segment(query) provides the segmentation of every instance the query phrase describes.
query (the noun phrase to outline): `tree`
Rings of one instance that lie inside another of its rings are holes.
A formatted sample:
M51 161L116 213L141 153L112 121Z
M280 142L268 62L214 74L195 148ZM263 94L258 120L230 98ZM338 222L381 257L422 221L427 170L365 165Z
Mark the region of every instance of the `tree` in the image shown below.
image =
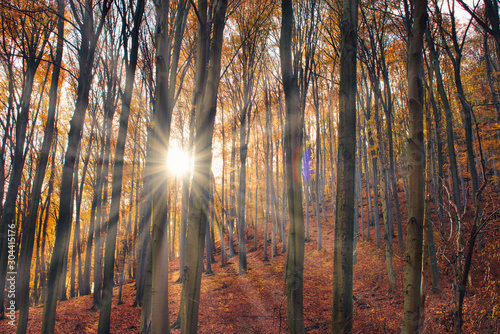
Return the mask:
M332 324L331 333L348 333L352 332L353 318L353 265L354 209L355 178L356 158L356 108L357 86L356 82L357 34L358 4L356 0L343 0L342 15L340 21L341 39L339 108L337 186L336 197L335 230L332 313L331 320Z
M41 199L41 195L43 182L54 135L56 115L57 96L63 52L64 18L64 0L58 0L57 5L58 18L57 25L57 42L49 96L49 105L47 113L47 121L44 132L44 139L40 153L39 160L35 174L31 203L27 220L27 227L24 233L25 247L22 247L19 255L20 259L19 278L20 278L19 289L19 319L16 334L26 333L29 311L29 289L31 262L33 251L38 210Z
M20 188L25 160L27 152L25 148L27 133L35 75L44 55L45 49L49 41L50 34L53 29L55 21L43 13L44 6L36 3L28 3L24 9L10 8L8 13L1 14L10 20L6 26L12 39L17 40L22 46L20 53L24 66L21 99L18 114L15 118L15 141L11 166L11 170L7 191L1 212L0 227L0 288L0 318L4 318L4 288L8 272L14 272L16 268L7 268L7 232L8 226L15 222L16 208L16 202Z
M409 146L408 169L408 187L409 194L407 231L404 282L404 307L402 333L418 333L420 316L420 300L422 257L425 180L425 158L423 118L424 89L422 77L423 65L423 40L427 17L427 0L414 0L413 23L409 39L408 52L408 95L409 127L408 142Z
M213 35L210 46L207 78L205 92L199 91L196 100L196 126L194 164L192 187L190 195L190 217L187 232L186 263L183 269L184 278L182 290L181 303L184 303L180 311L182 333L196 333L198 326L198 315L200 295L203 253L206 230L206 224L209 214L209 192L212 157L212 139L217 103L217 95L220 78L221 57L227 0L220 0L215 5L213 17ZM196 58L196 85L202 88L205 65L204 44L208 35L207 26L207 0L198 0L198 46Z
M179 235L179 252L180 256L179 263L179 268L183 268L185 261L185 255L186 233L188 214L190 173L188 172L183 175L182 180L181 219ZM178 10L176 19L179 18L176 22L176 34L180 34L179 38L175 37L176 44L178 47L179 51L173 53L178 54L180 50L180 38L184 30L185 22L190 6L190 2L181 1L178 5ZM188 151L189 157L191 158L193 144L194 128L194 112L191 110L189 117L189 136L187 145L183 144L183 149ZM174 91L175 85L170 84L172 93ZM182 281L182 275L180 275L178 281L180 284Z
M454 71L454 79L457 94L462 107L464 123L466 149L469 171L471 177L472 187L472 193L476 194L479 188L479 179L476 167L475 156L473 149L472 116L472 107L465 94L461 73L461 62L463 58L463 50L465 43L465 38L471 23L469 23L462 37L462 43L459 43L454 9L450 12L451 26L451 32L445 32L444 26L438 6L436 6L437 14L437 19L441 36L442 44L452 63ZM448 33L451 37L453 52L448 43L445 37ZM476 199L474 196L473 198L474 202ZM463 206L467 206L465 202Z
M63 260L67 252L67 246L71 231L71 196L67 195L71 193L73 182L73 174L77 149L81 141L81 133L86 111L88 106L89 95L92 79L92 71L98 38L103 28L105 18L111 7L111 2L104 0L101 4L101 16L95 23L93 16L93 0L87 0L84 7L78 7L83 11L79 13L76 6L72 6L74 16L81 35L80 44L78 51L80 70L78 78L77 98L68 138L68 142L65 156L60 188L60 203L58 219L55 232L56 238L53 249L49 272L47 289L42 327L42 334L54 333L57 297L56 289L59 285L63 267Z
M426 32L426 40L429 51L430 60L432 64L432 68L436 78L436 82L438 93L440 97L441 103L445 113L448 154L450 165L452 184L453 198L459 213L462 209L460 195L459 180L456 157L454 132L453 131L453 126L452 113L450 104L443 80L443 77L441 71L441 67L438 53L435 46L435 41L429 27Z
M300 151L303 134L303 116L299 108L299 95L297 77L293 69L292 48L292 36L294 17L292 0L282 0L282 20L280 46L281 69L286 112L284 149L286 156L286 167L287 195L289 214L288 250L286 256L287 318L289 333L304 333L303 300L304 243L305 239L304 222L302 203L301 174L296 167L300 161L296 153Z
M232 87L234 97L233 102L235 109L239 111L238 119L240 124L239 133L240 137L239 154L240 159L239 186L237 195L238 237L239 273L241 274L247 270L246 247L245 239L246 215L246 201L247 179L246 181L247 170L246 166L247 162L248 143L250 136L250 116L254 105L255 89L255 84L258 80L259 66L266 46L267 32L265 25L270 13L269 7L272 7L272 3L264 2L241 4L242 8L236 13L235 18L237 38L234 40L237 44L237 61L231 77L234 82L228 87Z
M126 78L125 89L122 98L122 108L120 116L113 171L111 204L106 240L103 287L102 294L102 303L99 316L98 334L110 333L110 327L111 305L113 292L114 278L114 269L116 242L118 223L120 216L120 206L122 190L122 186L124 155L131 104L139 46L139 30L142 20L145 2L144 0L138 0L133 15L133 27L130 33L131 39L131 45L130 54L126 66ZM128 48L127 35L123 35L124 54L127 54ZM127 17L124 12L123 19L123 24L127 26ZM131 0L129 7L133 5Z

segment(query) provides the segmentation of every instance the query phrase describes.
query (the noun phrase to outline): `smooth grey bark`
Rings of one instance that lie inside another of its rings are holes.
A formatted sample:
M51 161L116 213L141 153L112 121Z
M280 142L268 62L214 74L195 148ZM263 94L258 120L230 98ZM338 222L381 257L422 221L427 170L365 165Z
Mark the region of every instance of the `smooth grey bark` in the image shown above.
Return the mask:
M336 216L334 254L332 313L331 318L331 333L351 333L353 325L353 257L354 217L355 172L356 142L356 119L357 77L356 73L357 55L357 38L358 4L357 0L342 0L342 14L340 22L341 40L339 109L337 186L336 197L337 205L335 215Z
M247 271L247 249L245 240L246 226L247 166L248 144L250 137L250 117L254 101L256 76L258 69L258 65L261 59L264 50L266 30L262 28L262 24L265 23L267 16L263 15L266 8L262 9L257 1L253 4L248 6L245 11L235 13L235 17L236 29L242 41L240 47L240 51L238 55L237 70L234 88L235 98L233 102L239 113L238 117L240 126L239 131L239 155L240 159L239 178L237 197L237 214L238 236L239 274Z
M230 191L229 216L228 222L229 228L229 257L233 257L236 253L234 247L234 236L233 238L236 213L235 185L235 171L236 149L236 127L234 124L231 131L231 146L230 169Z
M456 92L458 96L462 109L464 123L466 151L467 153L468 169L471 178L472 186L473 201L476 202L476 194L479 188L479 180L475 160L475 156L473 148L472 117L472 107L470 103L467 99L463 85L461 73L461 62L463 55L463 48L466 34L470 25L468 25L462 36L462 43L460 44L458 40L458 35L454 11L450 12L451 26L451 32L445 32L441 17L441 14L438 9L437 15L439 28L441 33L441 38L442 44L453 66L454 71L453 73L455 84ZM453 52L448 44L445 37L446 35L451 36ZM464 206L466 206L465 199L464 200Z
M186 233L189 210L189 186L191 174L188 172L183 175L182 182L181 218L179 237L179 267L181 271L184 266L185 261ZM189 158L191 159L194 137L194 120L195 114L194 109L192 107L189 118L189 132L187 145L183 145L183 149L188 151ZM185 22L190 6L189 1L183 12L179 12L181 5L185 1L180 1L183 2L178 5L178 11L176 15L179 17L179 21L177 22L176 26L181 19L180 15L182 15L183 20L183 24L180 31L184 32ZM182 281L182 272L176 282L181 283ZM177 43L173 48L177 51ZM170 82L170 88L174 85ZM175 60L176 56L173 56L173 60ZM179 41L179 47L181 44Z
M246 161L248 148L247 132L246 125L250 110L250 100L244 102L245 104L240 113L239 120L240 118L240 142L239 153L240 160L239 183L237 199L237 203L238 217L237 221L238 229L238 243L239 273L240 275L247 271L247 250L245 237L246 221Z
M222 151L222 167L221 188L222 196L220 197L221 205L221 221L219 225L220 237L221 259L221 267L225 267L225 262L227 258L224 241L224 233L226 224L226 220L225 199L225 163L226 159L225 148ZM224 113L222 105L221 108L221 125L222 147L225 147L225 143Z
M67 195L71 193L73 182L73 172L75 164L77 148L81 141L81 134L89 99L89 94L92 81L92 71L97 43L105 21L106 16L112 4L106 0L101 3L101 15L95 27L91 0L87 0L80 16L77 12L73 12L80 30L81 36L80 46L78 51L80 68L80 73L78 78L77 97L74 113L70 123L70 127L61 180L60 191L59 219L55 229L55 241L48 275L46 299L44 307L42 327L42 334L54 333L57 297L56 288L60 283L61 271L64 258L67 253L67 245L71 231L71 214L70 210L71 196Z
M19 256L19 293L18 297L19 309L19 316L16 334L26 333L29 314L29 294L30 270L33 251L38 210L41 199L42 187L54 136L54 132L56 117L57 95L59 84L60 68L62 60L63 50L64 18L64 0L58 0L57 5L59 18L57 24L57 41L50 89L49 94L49 104L47 112L47 119L44 131L44 137L35 174L26 229L23 230L23 241L26 240L25 247L22 247ZM37 244L39 245L39 238Z
M268 244L268 227L270 204L270 195L269 197L271 177L270 172L270 160L269 153L271 142L271 116L272 118L271 107L270 94L268 85L266 80L266 84L264 89L265 93L265 105L266 113L265 134L266 138L265 171L266 184L265 191L265 200L266 204L265 206L264 229L264 261L269 261L267 248Z
M392 260L392 246L393 224L392 198L391 193L391 186L389 174L389 166L386 153L388 148L386 147L387 143L382 136L382 130L381 119L378 110L378 102L380 97L376 97L375 108L375 121L377 125L377 132L378 150L377 154L380 158L378 161L378 166L374 167L379 169L381 180L381 195L383 215L384 225L384 238L385 248L386 264L388 272L389 288L389 292L395 291L395 277Z
M113 119L117 108L118 76L118 52L113 34L107 33L104 38L104 42L106 49L105 76L105 95L103 105L103 112L104 116L103 125L103 134L100 153L96 173L96 181L92 203L91 214L91 221L90 225L93 226L94 252L93 256L94 260L93 277L93 301L92 310L98 310L101 305L101 299L103 280L103 260L102 255L104 243L104 235L109 213L108 196L109 170L112 163L111 152L111 144L113 133Z
M424 32L427 20L427 0L416 0L414 3L413 24L409 39L408 52L408 91L409 129L408 142L409 146L408 169L408 190L409 194L408 209L408 217L405 264L404 285L404 305L403 320L401 333L418 334L420 315L420 296L421 284L423 228L425 185L425 158L423 116L424 102L424 89L422 76L423 68L423 46Z
M11 22L9 23L19 25L19 32L16 30L11 32L14 38L17 36L19 43L24 43L20 53L23 64L23 76L22 89L18 114L15 118L15 142L13 146L13 154L11 158L11 171L7 190L1 211L0 226L0 288L0 319L4 318L5 285L8 273L16 271L15 265L11 266L8 262L8 230L13 230L12 225L18 228L19 223L15 221L16 211L16 203L23 174L23 169L27 152L25 148L32 94L34 87L34 80L36 72L41 61L47 44L49 40L49 35L52 29L51 25L41 17L33 17L21 13L18 19L20 22ZM3 171L1 175L3 183ZM10 278L14 274L8 274ZM13 112L10 116L14 116ZM33 238L30 233L30 238Z
M435 200L439 217L442 222L444 219L444 207L442 198L443 190L443 181L444 177L443 172L443 167L444 163L443 158L443 144L441 136L441 114L436 102L433 90L434 84L434 67L430 66L426 61L429 80L429 97L431 105L435 131L434 134L436 150L436 159L432 159L433 163L433 169L436 170L436 161L437 159L437 171L434 173L433 182L436 188L435 195ZM429 33L427 28L426 35Z
M47 229L50 212L50 206L52 198L54 188L55 170L55 162L56 154L54 149L52 154L51 163L51 169L50 176L48 182L47 196L44 204L45 210L45 217L40 216L40 228L37 243L39 245L39 255L37 260L38 266L40 269L39 271L35 270L35 273L40 272L40 274L35 277L35 294L34 298L36 304L38 301L38 296L36 292L37 286L37 279L39 275L39 284L42 289L42 293L44 293L45 289L43 289L46 279L45 271L46 266L45 259L45 253L47 234ZM57 134L54 139L54 147L56 146L57 140ZM42 299L44 296L42 294Z
M210 180L212 157L212 140L217 104L217 95L220 78L221 60L221 54L227 4L227 0L222 0L215 3L213 19L213 36L210 46L206 86L204 90L197 91L198 95L196 101L197 112L196 123L194 166L192 188L190 196L190 218L187 230L186 264L184 270L185 276L182 289L181 304L185 299L180 311L182 333L193 334L197 332L198 324L198 315L203 264L203 246L206 233L206 222L208 215L208 196ZM207 0L199 0L198 5L198 47L196 61L196 85L201 88L207 62L204 54L207 32Z
M301 176L295 166L299 162L296 153L302 143L303 131L303 114L299 104L299 90L296 73L293 68L292 47L292 34L294 22L293 5L292 0L282 0L282 20L280 46L281 72L285 99L285 134L284 149L285 153L288 209L289 215L288 248L286 258L287 314L288 329L290 333L305 333L303 309L303 280L304 258L304 244L305 240L304 221L302 202Z
M172 114L176 101L176 91L179 57L187 13L189 9L185 1L180 1L177 5L173 33L173 45L171 44L172 38L169 34L168 24L169 14L169 1L157 2L157 28L156 32L157 62L155 101L154 114L154 126L151 143L151 153L148 158L151 167L150 184L150 193L152 197L151 209L152 230L146 281L147 290L150 295L147 296L148 304L143 305L143 309L141 321L141 330L148 330L150 322L152 332L163 333L169 331L170 327L168 316L168 232L167 217L168 181L163 174L163 164L169 145ZM180 252L181 268L179 281L183 280L183 264L185 253L185 246L183 242L185 237L186 215L188 208L184 201L181 205ZM183 199L189 195L189 172L183 178ZM189 147L191 146L193 129L190 121ZM183 71L179 86L182 86Z
M321 144L320 121L319 108L320 110L319 101L320 103L319 95L318 76L313 77L313 98L315 110L316 124L316 150L315 148L316 156L315 162L316 170L316 209L317 231L317 247L318 251L322 249L322 239L321 224L320 207L321 199L323 198L322 193L320 168L321 162L321 153L322 149ZM324 205L323 206L323 212L325 212Z
M83 163L83 168L81 172L82 176L78 186L78 172L76 167L75 170L74 193L75 217L75 229L73 235L72 257L70 283L70 299L77 295L75 284L76 285L75 281L77 278L79 287L78 292L82 291L82 279L81 246L80 228L81 206L85 182L87 175L94 138L95 137L91 135L88 142L87 151ZM89 132L93 134L96 122L95 115ZM78 268L76 268L76 263L78 260ZM78 274L74 273L78 269Z
M179 267L180 269L184 268L185 260L186 234L188 217L189 213L189 189L190 179L191 173L187 172L183 177L182 182L182 189L181 212L181 221L179 237L179 250L180 248ZM195 115L194 108L190 114L189 129L190 129L189 133L188 144L183 148L188 150L188 156L192 159L192 151L194 139L194 119ZM181 273L177 282L182 283L183 278Z
M455 141L453 129L452 112L448 97L444 85L441 71L441 67L438 54L435 46L435 42L433 37L427 28L426 40L430 55L430 59L436 79L436 83L441 102L443 106L445 114L448 155L450 163L450 168L451 172L453 197L456 207L457 205L458 212L462 212L462 205L460 197L460 190L455 147Z
M126 77L125 88L122 98L122 106L119 121L119 128L116 142L112 181L112 189L110 209L106 238L105 251L103 284L101 306L99 315L98 334L106 334L110 333L110 329L111 305L113 293L114 279L114 269L116 242L118 226L118 222L120 218L120 206L122 191L122 184L125 148L128 129L129 119L136 67L138 58L139 42L139 30L142 20L145 4L144 0L137 1L133 16L133 27L131 33L131 47L128 60L126 56ZM122 36L124 44L124 54L128 52L128 44L126 36ZM132 7L132 0L129 5Z

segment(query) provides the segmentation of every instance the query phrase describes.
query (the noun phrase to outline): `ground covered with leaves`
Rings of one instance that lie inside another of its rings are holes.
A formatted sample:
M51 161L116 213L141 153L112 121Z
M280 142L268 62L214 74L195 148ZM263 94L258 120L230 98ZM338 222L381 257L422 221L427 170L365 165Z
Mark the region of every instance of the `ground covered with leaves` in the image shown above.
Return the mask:
M258 249L248 253L248 273L238 276L238 256L229 259L225 267L220 268L220 248L215 255L217 262L212 264L213 274L203 276L202 283L199 324L199 333L286 333L286 294L283 276L285 255L281 253L280 243L272 260L264 262L262 240L258 240L261 245ZM375 246L373 226L370 240L358 242L354 270L354 333L400 333L403 305L403 286L404 250L400 249L394 238L394 270L396 274L396 292L389 292L384 248ZM464 333L500 333L500 274L498 230L484 235L484 245L476 252L464 306ZM306 243L304 279L304 304L306 333L328 333L332 306L333 254L333 212L327 214L328 221L323 224L323 250L317 251L315 217L311 218L311 242ZM453 328L453 278L450 263L446 263L446 244L436 232L436 240L441 278L441 289L435 292L428 282L426 292L424 333L442 333L451 332ZM57 303L56 333L96 333L99 313L91 309L93 296L84 296ZM139 333L141 307L132 307L135 296L135 286L133 280L124 286L121 306L117 304L118 289L114 290L111 325L111 333ZM171 324L176 320L179 307L181 284L174 283L179 278L178 259L170 262L169 310ZM28 333L40 333L43 305L30 308ZM15 328L9 326L7 320L1 320L0 333L15 333ZM246 248L251 249L254 243L251 237ZM253 236L253 231L250 227L248 235ZM271 256L270 239L268 250ZM171 333L180 333L179 329Z

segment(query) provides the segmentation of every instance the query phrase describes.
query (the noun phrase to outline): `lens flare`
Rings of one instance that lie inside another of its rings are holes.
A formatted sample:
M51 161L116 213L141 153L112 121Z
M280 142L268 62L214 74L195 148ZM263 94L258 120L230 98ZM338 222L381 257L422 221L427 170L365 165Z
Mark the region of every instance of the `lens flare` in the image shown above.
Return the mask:
M176 147L170 147L167 160L167 168L170 173L177 175L182 175L190 170L189 169L193 167L192 166L191 160L188 153Z

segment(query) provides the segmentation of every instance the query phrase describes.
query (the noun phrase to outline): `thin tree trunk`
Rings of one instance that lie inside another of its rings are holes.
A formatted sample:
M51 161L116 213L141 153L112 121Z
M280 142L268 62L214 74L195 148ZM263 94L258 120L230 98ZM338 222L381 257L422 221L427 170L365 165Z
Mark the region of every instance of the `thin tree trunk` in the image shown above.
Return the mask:
M440 111L437 106L436 100L433 92L434 82L434 67L430 66L428 67L429 79L429 96L432 109L435 127L435 140L437 151L437 179L435 183L437 187L436 192L436 198L438 214L441 221L445 220L444 219L444 215L442 195L443 191L443 178L444 180L443 171L443 145L441 135L441 115ZM428 34L428 28L425 33ZM431 54L431 59L433 56ZM434 161L435 159L431 160Z
M230 209L229 211L230 219L228 219L229 227L229 245L230 249L229 253L229 257L233 257L236 253L234 247L234 237L233 237L236 212L235 205L236 200L235 199L235 174L236 140L236 128L237 127L233 126L232 131L232 143L231 147L230 170L231 170L230 175Z
M378 105L379 97L375 97L376 100L375 105L375 119L377 126L377 131L378 151L377 156L379 156L378 163L378 168L380 172L381 180L381 196L384 225L384 236L385 246L386 264L388 272L389 286L389 292L395 292L395 278L392 260L392 236L393 232L392 229L393 223L392 200L390 189L391 186L389 176L389 168L388 163L385 158L386 156L386 143L382 136L382 129L381 122L378 111Z
M321 158L321 140L320 127L319 104L319 96L318 77L316 76L313 81L313 92L315 109L316 123L316 205L317 233L317 247L318 251L322 249L321 219L320 212L320 203L323 196L321 196L321 176L320 172Z
M257 251L257 239L258 207L258 191L259 193L257 181L255 185L254 204L254 210L255 208L254 217L254 235L253 233L254 240L254 244L252 252L253 251ZM257 133L257 131L255 131L256 142L255 149L255 166L256 180L259 180L259 169L260 169L258 156L259 152L259 147L258 143L259 139Z
M373 219L372 198L371 194L370 181L369 168L368 166L369 160L367 152L367 148L366 139L365 139L362 146L363 148L363 156L365 172L365 183L366 191L367 213L367 240L370 240L370 227L372 224ZM365 138L366 138L364 134L363 134Z
M472 107L466 97L461 76L461 62L463 54L462 49L463 45L459 45L457 33L456 20L455 21L454 11L451 14L451 37L454 49L456 54L454 56L446 42L445 35L440 17L440 13L438 13L438 22L440 26L444 48L448 54L453 66L454 72L454 78L456 89L462 108L464 123L466 149L469 172L471 177L472 187L473 201L476 202L476 194L479 188L479 181L477 172L473 147L472 115ZM463 33L467 34L467 30ZM466 204L464 198L464 206Z
M116 242L118 226L118 222L120 218L120 203L121 201L124 155L132 97L138 55L139 43L139 28L142 21L142 16L144 11L145 1L140 0L136 3L136 7L133 16L133 26L131 34L131 43L130 56L126 71L126 78L125 89L122 99L122 109L120 114L118 134L116 143L112 182L112 192L108 225L106 237L104 271L101 307L99 317L98 334L108 334L110 330L111 304L112 300L114 281L114 269ZM127 52L127 44L125 43L125 52Z
M64 259L67 253L67 246L71 231L71 223L70 206L71 196L67 195L71 193L73 178L73 173L76 157L77 148L81 141L81 134L87 108L92 79L92 71L97 41L103 27L105 19L111 5L108 1L103 1L101 11L101 16L98 21L96 30L94 30L93 21L89 19L92 12L86 9L80 30L82 32L79 51L80 71L78 79L77 97L74 115L70 123L70 130L68 136L68 141L61 180L60 191L59 219L56 225L55 232L55 241L50 266L45 304L44 307L42 327L42 334L53 333L55 325L56 307L57 298L56 287L60 284L61 271ZM92 36L90 36L90 30L92 30Z
M269 220L270 200L270 184L271 180L270 169L270 153L269 153L271 142L271 119L272 115L271 110L271 103L270 98L269 89L266 81L265 92L266 121L265 128L266 126L266 145L265 156L266 186L265 190L266 198L265 214L264 223L264 261L269 261L267 250L268 240L268 224Z
M452 114L450 104L447 96L442 77L439 56L436 51L434 40L431 35L427 32L426 37L427 44L430 52L430 60L431 60L436 78L437 87L441 102L445 113L447 138L448 154L450 161L450 166L453 191L453 199L458 208L458 212L462 212L461 206L460 193L455 147L455 142L453 128Z
M423 274L430 269L433 291L436 292L440 290L439 273L433 231L433 221L430 214L430 208L431 176L431 172L428 167L425 174L425 181L426 193L424 217L424 236L423 249L424 255L423 266L428 266L422 270ZM425 116L426 125L428 130L426 134L426 151L431 153L431 134L430 127L431 129L430 115L426 114ZM421 289L423 296L421 297L422 303L421 308L425 307L425 292L426 288L424 284ZM430 154L426 154L426 166L430 166L432 156ZM423 314L421 318L425 318Z
M74 202L76 207L75 222L75 229L73 239L73 248L71 270L70 298L76 297L75 283L76 275L75 271L78 270L78 279L79 293L82 289L81 260L81 251L80 228L80 223L81 203L82 203L84 187L89 164L92 145L94 137L91 135L89 141L82 171L82 178L79 187L77 182L78 176L75 171L75 179L74 183L75 193L75 200ZM94 118L90 132L92 134L94 130L95 122ZM76 263L78 260L78 268L76 268Z
M246 168L247 146L247 136L246 127L248 107L244 107L240 115L240 149L239 147L240 159L239 186L237 200L238 218L237 222L238 222L239 237L238 242L239 247L238 251L239 257L239 273L240 275L247 271L246 247L245 236L246 218L245 214L246 210Z
M6 283L7 276L11 278L15 269L8 265L8 244L7 239L9 226L16 222L15 218L16 212L16 202L21 182L26 155L25 146L31 100L34 84L35 74L41 59L41 55L31 54L23 54L26 68L25 79L22 91L20 111L16 118L15 131L15 141L11 163L11 171L7 191L3 205L0 223L0 287L4 287ZM5 289L0 288L0 319L4 318L4 311ZM34 235L30 231L30 239ZM44 45L40 50L43 54ZM40 34L35 35L40 39ZM4 177L2 173L1 177Z
M19 293L18 297L19 309L19 314L18 325L16 333L21 334L26 333L29 314L29 293L30 271L34 242L37 216L45 173L54 136L54 131L56 119L57 94L59 85L60 67L62 61L63 49L64 15L64 0L59 0L57 4L59 17L58 21L57 30L58 34L52 79L49 94L49 105L47 113L47 120L44 132L44 138L35 175L31 201L27 223L27 228L23 230L23 240L26 240L26 247L22 247L19 256L20 261L19 268ZM53 156L53 161L56 154L54 149ZM39 237L42 229L40 224ZM39 238L37 244L40 248ZM53 170L50 175L53 177ZM47 209L47 216L50 211ZM36 290L36 281L35 283L35 292ZM37 275L36 269L34 274ZM0 174L3 178L3 173ZM37 258L37 264L39 263Z
M184 267L185 263L186 245L186 237L187 223L189 211L189 192L190 172L188 172L183 176L182 183L182 190L181 213L181 218L179 238L179 267L181 272L179 278L177 282L182 283L183 278L182 271ZM194 111L190 113L190 128L187 149L189 153L189 157L191 158L193 142L194 140Z
M215 4L213 20L213 36L210 47L210 55L205 94L200 94L196 101L197 113L193 180L190 201L190 223L187 230L187 238L185 278L183 284L181 300L184 299L184 304L180 311L181 317L181 333L192 334L197 333L198 323L198 316L201 282L203 250L203 242L206 232L206 221L208 213L208 190L212 157L212 140L217 102L217 95L220 77L221 57L227 0L221 0ZM207 21L207 0L200 0L198 4L199 23L198 34L198 46L196 62L196 85L200 87L203 82L203 75L206 63L204 53L207 33L206 29Z

